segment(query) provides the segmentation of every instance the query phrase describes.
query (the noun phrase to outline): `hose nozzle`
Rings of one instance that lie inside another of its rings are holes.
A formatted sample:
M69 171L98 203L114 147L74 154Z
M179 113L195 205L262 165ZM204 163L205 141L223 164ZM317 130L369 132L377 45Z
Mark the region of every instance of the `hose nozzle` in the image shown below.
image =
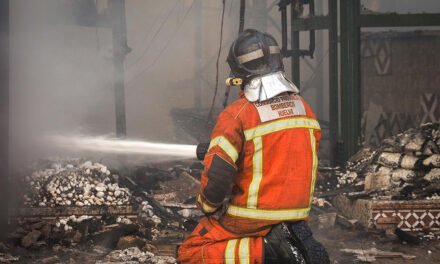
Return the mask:
M204 158L209 148L210 143L199 143L197 146L196 151L196 155L198 160L204 160Z

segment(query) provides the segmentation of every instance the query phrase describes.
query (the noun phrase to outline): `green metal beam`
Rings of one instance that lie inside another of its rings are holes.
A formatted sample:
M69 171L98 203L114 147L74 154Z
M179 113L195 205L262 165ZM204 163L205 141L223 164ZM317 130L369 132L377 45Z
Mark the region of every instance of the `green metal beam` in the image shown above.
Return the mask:
M347 130L347 124L349 120L347 112L349 112L349 98L351 97L351 93L348 82L349 70L348 56L347 52L348 46L348 35L349 37L347 19L348 13L345 6L346 2L350 2L350 0L340 0L340 58L341 62L340 71L340 85L341 93L340 91L341 123L341 132L343 147L343 157L340 157L342 161L345 161L348 155L345 154L346 150L347 140L348 135Z
M340 18L341 24L341 122L341 131L344 151L342 159L346 160L356 152L359 147L361 127L360 70L360 29L358 20L360 15L360 0L341 0L340 3L341 14Z
M330 122L329 126L330 146L330 161L332 165L336 165L338 159L337 154L337 144L339 137L339 86L338 79L339 75L338 52L338 0L329 0L329 16L330 20L329 35L329 102L330 100L329 109L330 115L329 113Z
M440 26L440 14L401 14L392 13L388 14L376 14L360 15L359 22L359 27L406 27L429 26Z
M298 18L296 13L295 6L294 4L291 4L291 49L293 52L291 56L291 62L292 80L296 86L300 89L300 57L299 52L295 52L295 51L299 51L300 47L300 36L299 31L294 31L293 26L297 18Z
M302 18L296 18L292 26L292 30L295 31L301 31L318 30L329 29L330 25L330 17L328 16L312 16L314 17Z
M360 14L360 0L329 0L329 15L304 18L297 17L294 13L293 4L291 12L293 22L291 26L292 68L292 78L296 85L300 86L299 58L298 54L299 46L299 32L313 30L329 30L329 48L330 102L330 127L331 161L335 165L337 149L336 142L341 138L343 143L343 153L342 160L346 160L359 149L361 142L361 117L360 54L360 33L362 27L407 27L430 26L440 26L440 14L399 14L395 13L381 14ZM338 29L340 29L340 51L339 48ZM340 24L338 25L338 10ZM340 58L341 64L337 63Z

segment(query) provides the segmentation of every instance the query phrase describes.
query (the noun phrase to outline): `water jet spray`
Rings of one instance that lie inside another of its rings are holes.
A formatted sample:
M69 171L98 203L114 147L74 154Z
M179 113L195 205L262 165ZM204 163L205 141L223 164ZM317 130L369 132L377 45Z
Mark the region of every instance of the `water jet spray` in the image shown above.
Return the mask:
M165 156L185 158L194 158L200 154L196 155L197 145L175 144L170 144L144 141L112 138L106 137L76 136L54 136L49 139L55 146L72 150L79 150L103 153L130 154L143 155Z

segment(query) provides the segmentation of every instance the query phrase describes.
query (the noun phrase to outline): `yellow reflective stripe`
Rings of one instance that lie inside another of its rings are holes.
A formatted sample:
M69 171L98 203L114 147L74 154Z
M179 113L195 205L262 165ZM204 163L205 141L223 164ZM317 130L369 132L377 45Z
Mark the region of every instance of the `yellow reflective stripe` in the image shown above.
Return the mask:
M284 119L275 121L258 126L244 131L246 141L252 140L256 137L260 137L264 135L283 130L293 128L299 128L320 129L318 121L314 119L308 118L290 118L288 119Z
M230 143L230 141L223 136L219 136L211 140L210 145L208 151L213 147L218 145L235 163L238 158L238 152L234 146Z
M311 129L308 131L310 132L310 136L312 151L312 176L310 190L310 206L311 206L313 198L314 193L314 189L316 177L316 173L318 164L318 159L316 151L316 139L314 135L314 131L315 130Z
M233 205L229 205L228 210L227 208L227 213L234 216L249 218L253 219L268 220L297 220L307 218L310 210L310 208L298 209L271 210L261 209L252 209L240 207Z
M258 194L260 185L263 175L263 154L262 137L256 137L253 141L254 145L253 166L253 173L252 180L249 187L248 191L247 208L257 208Z
M217 210L218 207L214 207L205 202L203 198L202 198L200 194L199 193L197 200L201 206L202 207L202 211L206 213L211 213Z
M226 247L225 254L225 264L235 264L235 251L236 245L238 240L236 239L232 239L234 240L229 240Z
M239 263L242 264L250 264L250 261L249 256L250 258L249 249L249 238L244 238L240 240L239 249Z

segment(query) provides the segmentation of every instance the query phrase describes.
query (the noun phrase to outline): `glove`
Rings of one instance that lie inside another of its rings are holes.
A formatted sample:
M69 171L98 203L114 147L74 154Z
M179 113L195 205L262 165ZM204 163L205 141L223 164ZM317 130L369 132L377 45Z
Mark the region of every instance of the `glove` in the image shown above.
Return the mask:
M202 194L198 194L197 197L196 203L198 208L207 216L209 216L213 214L220 208L222 204L220 204L216 205L209 202Z

